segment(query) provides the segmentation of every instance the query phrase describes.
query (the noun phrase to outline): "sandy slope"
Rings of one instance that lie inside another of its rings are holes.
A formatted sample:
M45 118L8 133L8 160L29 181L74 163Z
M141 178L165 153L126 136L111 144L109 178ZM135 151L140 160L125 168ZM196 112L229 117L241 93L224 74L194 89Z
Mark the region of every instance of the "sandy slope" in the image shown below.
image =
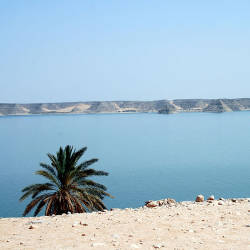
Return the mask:
M218 201L197 203L193 202L187 202L177 203L171 206L164 206L153 208L148 208L128 209L86 214L65 215L52 217L22 218L4 218L0 219L0 249L158 249L221 249L250 249L250 199L237 199L236 203L229 200L224 201L222 205L218 205Z

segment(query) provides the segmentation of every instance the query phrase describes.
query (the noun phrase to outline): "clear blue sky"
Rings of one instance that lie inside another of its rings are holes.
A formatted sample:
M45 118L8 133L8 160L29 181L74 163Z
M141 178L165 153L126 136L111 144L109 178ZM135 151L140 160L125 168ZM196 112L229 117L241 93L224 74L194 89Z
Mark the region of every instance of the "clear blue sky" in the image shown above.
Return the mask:
M100 100L146 100L188 98L219 98L250 97L250 0L209 0L205 1L197 0L159 0L155 1L139 0L116 0L110 1L78 0L0 0L0 102L50 102Z

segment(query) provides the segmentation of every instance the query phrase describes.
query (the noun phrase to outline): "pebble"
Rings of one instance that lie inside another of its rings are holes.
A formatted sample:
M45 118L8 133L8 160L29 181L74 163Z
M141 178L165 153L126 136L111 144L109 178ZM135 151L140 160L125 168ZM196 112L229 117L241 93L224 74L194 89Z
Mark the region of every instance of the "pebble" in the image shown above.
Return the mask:
M154 201L151 201L146 203L146 207L151 208L159 206L158 205L158 203Z
M160 243L159 244L155 244L154 243L153 248L158 249L165 246L163 245L165 244Z
M116 239L119 239L121 237L117 234L113 234L112 237Z
M130 247L131 248L137 249L141 247L135 244L131 244Z
M92 243L91 246L94 247L105 246L105 243Z
M207 199L209 202L209 200L213 201L215 199L214 195L212 195L208 197Z
M224 202L223 201L219 201L218 204L219 205L224 205Z
M31 225L30 224L29 229L35 229L35 227Z
M200 194L200 195L197 196L195 201L198 202L203 202L204 200L204 196Z
M36 221L30 221L26 223L25 224L25 225L36 224L41 224L44 222L42 220L38 220Z
M80 225L84 226L88 226L88 224L80 222Z

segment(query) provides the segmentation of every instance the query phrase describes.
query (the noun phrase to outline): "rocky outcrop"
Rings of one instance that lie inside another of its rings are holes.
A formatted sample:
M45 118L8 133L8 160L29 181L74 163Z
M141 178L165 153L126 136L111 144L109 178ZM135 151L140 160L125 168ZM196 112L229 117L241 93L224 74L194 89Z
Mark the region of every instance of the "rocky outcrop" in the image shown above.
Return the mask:
M4 116L9 115L22 115L37 114L60 113L77 113L75 114L84 113L132 113L152 113L169 114L185 112L213 112L217 113L233 111L243 111L250 110L250 98L243 98L241 99L186 99L170 100L148 101L115 101L93 102L78 102L56 103L45 103L23 104L12 104L0 103L0 115Z

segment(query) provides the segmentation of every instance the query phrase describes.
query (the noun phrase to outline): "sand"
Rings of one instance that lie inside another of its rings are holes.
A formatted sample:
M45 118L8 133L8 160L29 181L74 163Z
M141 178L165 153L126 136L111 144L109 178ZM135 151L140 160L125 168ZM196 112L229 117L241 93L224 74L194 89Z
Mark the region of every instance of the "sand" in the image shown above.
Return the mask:
M218 205L218 201L206 202L186 202L176 203L170 206L163 205L159 207L153 208L142 207L135 209L115 209L111 211L80 214L64 215L51 217L3 218L0 219L0 249L100 249L104 250L115 249L173 249L177 250L184 249L231 249L242 250L250 249L250 199L237 199L236 202L229 200L224 200L222 205Z

